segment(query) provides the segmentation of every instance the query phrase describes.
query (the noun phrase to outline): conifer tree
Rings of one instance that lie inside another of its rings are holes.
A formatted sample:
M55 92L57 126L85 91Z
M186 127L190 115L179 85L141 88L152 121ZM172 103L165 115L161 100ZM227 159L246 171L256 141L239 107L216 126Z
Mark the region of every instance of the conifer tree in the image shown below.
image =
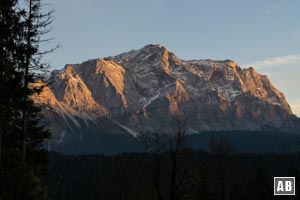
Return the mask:
M18 133L16 124L20 117L19 107L20 107L21 84L22 78L21 73L18 69L18 44L20 43L19 36L23 30L20 21L20 13L16 12L17 0L1 0L0 9L0 27L1 31L0 38L0 111L0 199L8 198L7 196L10 185L13 181L13 168L18 165L14 164L17 159L15 151L16 152L18 148Z
M42 199L46 198L41 182L41 178L45 171L47 164L47 153L42 147L44 140L50 137L49 133L45 128L40 125L40 109L32 102L31 95L37 92L40 92L42 88L35 87L35 81L38 80L45 71L45 66L41 61L42 57L46 52L41 52L39 46L43 41L42 36L50 31L48 28L51 22L52 11L43 14L41 11L42 5L40 0L25 0L22 9L17 0L1 0L0 9L0 26L1 30L0 45L0 91L1 95L0 102L0 199Z

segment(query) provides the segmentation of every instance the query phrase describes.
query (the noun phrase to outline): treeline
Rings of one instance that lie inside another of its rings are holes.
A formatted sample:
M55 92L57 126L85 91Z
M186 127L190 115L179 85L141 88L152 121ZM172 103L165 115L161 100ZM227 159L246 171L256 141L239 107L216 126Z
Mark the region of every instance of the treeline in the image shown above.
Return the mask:
M53 154L50 162L49 173L45 180L48 195L48 199L99 199L122 200L204 200L261 200L276 199L273 195L273 177L295 176L297 181L296 193L298 194L300 183L300 153L278 155L274 154L244 154L238 152L231 138L223 134L212 134L208 143L209 151L205 152L193 150L190 146L187 130L188 121L184 114L177 113L173 118L170 129L162 129L162 131L144 133L141 137L145 147L145 153L130 153L113 156L65 156L58 154ZM294 199L289 196L287 199Z
M298 199L299 181L300 153L282 155L270 154L241 154L235 153L222 155L215 152L206 153L208 152L188 150L188 156L184 162L185 170L184 179L175 199L200 200L236 200ZM150 153L138 153L122 154L114 156L102 156L98 155L82 156L67 156L54 153L51 155L49 173L45 180L45 184L48 192L49 199L84 199L137 200L170 199L171 195L170 185L172 176L171 171L172 161L168 151L160 156L160 166L159 191L161 196L157 196L157 174L155 156ZM278 197L273 196L273 176L296 176L296 196Z
M40 92L42 88L35 87L34 83L42 77L47 67L41 61L42 57L46 52L42 52L39 47L42 41L48 41L42 37L49 31L48 26L52 21L50 12L44 14L41 11L43 5L40 0L26 0L22 1L12 0L1 0L0 7L0 199L46 199L46 195L40 178L47 172L47 152L42 149L43 141L50 137L50 133L43 128L40 124L39 108L35 106L30 97L34 94Z

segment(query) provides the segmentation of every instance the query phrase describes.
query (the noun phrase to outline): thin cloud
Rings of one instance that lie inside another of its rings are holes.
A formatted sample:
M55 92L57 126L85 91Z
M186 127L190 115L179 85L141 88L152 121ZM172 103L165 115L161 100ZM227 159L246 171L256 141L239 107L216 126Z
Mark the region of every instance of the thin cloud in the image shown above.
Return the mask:
M300 54L296 55L292 55L276 57L268 59L261 61L256 62L251 64L247 64L246 66L252 66L256 68L256 69L260 69L267 68L276 67L281 65L294 64L300 64Z

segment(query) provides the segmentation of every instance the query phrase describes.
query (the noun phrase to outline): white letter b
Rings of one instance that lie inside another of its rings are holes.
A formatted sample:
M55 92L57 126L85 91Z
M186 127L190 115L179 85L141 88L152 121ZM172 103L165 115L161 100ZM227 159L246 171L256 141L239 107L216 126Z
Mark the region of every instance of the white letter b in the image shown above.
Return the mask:
M292 182L290 181L286 181L285 184L285 191L290 191L288 192L292 191Z

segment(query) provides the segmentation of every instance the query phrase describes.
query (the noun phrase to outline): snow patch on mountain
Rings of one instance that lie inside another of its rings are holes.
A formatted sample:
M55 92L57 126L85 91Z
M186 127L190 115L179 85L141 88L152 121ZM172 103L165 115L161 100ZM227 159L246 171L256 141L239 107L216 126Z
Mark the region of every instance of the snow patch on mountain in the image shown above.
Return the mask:
M116 121L114 121L115 125L116 123L117 125L125 130L134 137L138 137L140 134L136 131L131 129L124 125L123 125Z
M143 110L144 109L148 106L154 101L157 99L158 99L161 94L162 93L159 93L149 99L147 103L143 106Z

